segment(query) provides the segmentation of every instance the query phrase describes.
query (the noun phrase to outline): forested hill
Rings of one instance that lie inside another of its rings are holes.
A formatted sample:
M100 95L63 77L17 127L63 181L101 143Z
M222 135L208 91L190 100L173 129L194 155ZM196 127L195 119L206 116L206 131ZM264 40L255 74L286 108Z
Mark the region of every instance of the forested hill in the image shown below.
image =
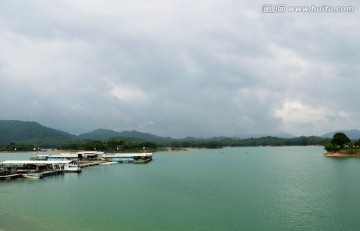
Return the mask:
M32 122L13 120L0 120L0 145L6 145L12 143L16 143L20 142L25 143L31 143L40 144L46 142L56 142L54 141L60 142L72 140L76 138L77 136L58 130L46 127L36 122Z
M119 132L107 129L98 129L78 136L44 126L36 122L29 122L13 120L0 120L0 145L29 144L39 147L62 147L70 145L79 146L96 141L100 143L114 142L114 140L126 142L123 139L135 139L153 143L158 147L180 147L219 148L229 146L237 147L246 146L278 146L301 145L323 145L329 138L313 136L305 137L305 136L289 138L282 138L269 136L256 138L247 138L247 139L223 137L205 138L198 138L190 137L181 139L177 139L169 137L163 137L148 133L144 133L136 131L127 131Z
M169 137L162 137L149 133L144 133L133 130L134 131L127 131L117 132L112 130L106 129L97 129L91 132L79 135L79 138L84 139L91 139L102 140L102 141L115 137L117 137L134 138L151 142L160 143L164 143L169 142L174 140L173 138Z

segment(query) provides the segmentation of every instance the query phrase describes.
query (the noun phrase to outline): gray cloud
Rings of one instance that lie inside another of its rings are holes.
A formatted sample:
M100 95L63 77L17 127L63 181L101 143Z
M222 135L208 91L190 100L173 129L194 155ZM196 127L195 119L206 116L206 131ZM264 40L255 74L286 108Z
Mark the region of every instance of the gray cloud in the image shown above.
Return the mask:
M61 1L37 1L26 2L14 0L0 2L0 81L0 119L34 120L43 124L77 134L102 127L117 130L136 130L177 137L287 132L302 135L320 134L329 130L358 128L360 107L356 102L360 95L358 88L360 82L358 62L360 57L358 40L360 36L358 5L355 1L342 2L343 5L355 5L355 13L293 13L269 14L261 13L261 3L230 1L208 1L204 2L176 1L89 1L85 2ZM308 0L292 4L315 4ZM338 1L327 3L337 5Z

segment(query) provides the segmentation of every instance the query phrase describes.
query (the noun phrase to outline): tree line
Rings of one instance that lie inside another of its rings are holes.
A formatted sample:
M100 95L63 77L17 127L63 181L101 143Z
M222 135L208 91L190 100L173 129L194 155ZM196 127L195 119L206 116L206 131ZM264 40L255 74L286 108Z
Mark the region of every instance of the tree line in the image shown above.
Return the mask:
M27 143L20 143L18 144L12 143L8 145L0 145L0 151L37 151L43 149L48 149L71 150L75 151L82 150L92 150L112 152L123 151L128 151L130 152L142 150L144 149L153 151L157 149L157 145L155 143L136 139L128 138L122 139L111 139L106 141L96 140L81 140L65 142L60 142L56 144L52 142L52 145L46 144L41 144L36 145Z
M70 150L91 150L108 151L112 152L123 151L137 151L145 149L148 150L155 150L157 149L157 145L155 143L136 139L127 138L125 139L112 139L107 141L95 140L90 140L83 142L84 141L77 142L73 142L65 144L60 146L59 149Z
M296 146L319 145L323 145L327 144L332 140L329 138L323 138L315 136L304 136L292 138L283 138L268 136L267 137L242 139L238 138L227 138L197 139L184 141L182 140L175 140L167 142L151 142L138 139L118 137L104 141L98 140L78 140L72 141L47 144L40 143L38 144L13 144L0 146L0 151L15 151L15 147L17 151L32 151L38 148L52 148L68 150L93 150L114 152L119 151L138 151L144 149L155 151L160 148L168 147L179 148L206 148L210 149L214 148L233 147L270 146Z
M38 149L38 147L34 145L30 144L19 144L11 143L7 145L1 145L0 147L0 151L4 152L21 151L37 151Z
M178 148L213 148L232 147L267 146L296 146L319 145L323 145L331 139L327 138L323 138L315 136L310 136L308 137L304 136L293 138L281 138L277 137L267 136L268 137L254 138L241 139L231 138L223 138L203 140L181 141L174 141L167 143L161 144L161 146L164 146Z

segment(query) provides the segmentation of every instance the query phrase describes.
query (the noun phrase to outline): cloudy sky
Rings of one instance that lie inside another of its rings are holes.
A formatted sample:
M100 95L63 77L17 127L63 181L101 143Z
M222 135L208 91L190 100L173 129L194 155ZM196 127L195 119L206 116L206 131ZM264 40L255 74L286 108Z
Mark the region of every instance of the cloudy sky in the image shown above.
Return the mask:
M262 13L264 4L275 4L279 1L199 0L61 0L0 0L0 119L7 120L12 119L38 122L46 126L77 134L91 131L98 128L112 129L117 131L134 130L172 137L201 136L205 137L225 135L287 132L297 135L320 135L331 130L360 128L360 3L356 1L291 1L291 5L304 6L354 6L355 11L351 13L319 12L304 12Z

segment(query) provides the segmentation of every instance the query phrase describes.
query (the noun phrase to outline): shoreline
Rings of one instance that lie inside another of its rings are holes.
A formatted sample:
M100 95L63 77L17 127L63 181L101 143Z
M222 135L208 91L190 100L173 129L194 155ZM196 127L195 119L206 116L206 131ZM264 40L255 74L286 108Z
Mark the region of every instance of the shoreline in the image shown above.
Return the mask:
M360 157L360 153L351 153L335 152L330 152L323 154L324 156L331 157Z

